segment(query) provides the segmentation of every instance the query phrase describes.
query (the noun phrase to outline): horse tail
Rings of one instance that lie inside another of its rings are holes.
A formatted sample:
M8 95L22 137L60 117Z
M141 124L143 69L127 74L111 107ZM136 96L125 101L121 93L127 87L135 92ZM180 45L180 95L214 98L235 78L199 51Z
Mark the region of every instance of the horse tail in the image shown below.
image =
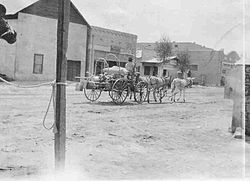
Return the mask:
M171 88L171 86L173 79L172 75L170 75L169 78L169 82L168 87Z

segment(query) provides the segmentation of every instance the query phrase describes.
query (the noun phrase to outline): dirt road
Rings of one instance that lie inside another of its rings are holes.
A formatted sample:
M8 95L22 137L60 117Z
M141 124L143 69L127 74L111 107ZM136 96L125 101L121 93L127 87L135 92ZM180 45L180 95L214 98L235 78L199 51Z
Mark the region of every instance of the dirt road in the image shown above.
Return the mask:
M155 103L139 105L128 99L125 104L118 106L112 103L107 93L103 93L100 99L95 103L91 103L84 97L83 92L76 92L73 84L67 88L67 140L66 167L67 173L74 174L76 178L107 179L175 179L210 178L214 179L221 178L242 178L244 174L244 141L233 139L228 130L231 123L232 109L232 101L223 98L223 88L195 87L187 90L187 102L171 104L169 100L165 99L162 104ZM42 121L48 102L51 90L50 86L28 89L19 89L0 83L0 178L12 178L16 179L27 178L31 179L51 173L54 166L53 132L43 129ZM51 108L45 125L50 126L53 122L53 112ZM250 150L249 144L245 144L246 150Z

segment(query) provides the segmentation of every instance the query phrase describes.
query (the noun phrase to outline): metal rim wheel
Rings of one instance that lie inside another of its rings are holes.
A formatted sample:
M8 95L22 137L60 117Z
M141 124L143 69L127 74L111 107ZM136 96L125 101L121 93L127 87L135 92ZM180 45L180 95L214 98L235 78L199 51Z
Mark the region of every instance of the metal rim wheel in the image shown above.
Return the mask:
M100 96L101 94L101 90L97 89L84 89L84 93L87 99L91 101L92 102L96 101Z
M138 83L135 88L134 94L134 98L136 102L140 104L144 102L147 96L148 92L148 86L146 82L141 81L141 82Z
M114 103L118 104L122 104L126 99L128 95L128 85L126 80L122 79L119 79L113 84L112 89L110 95L110 96L112 99Z
M108 91L109 97L112 99L111 91Z

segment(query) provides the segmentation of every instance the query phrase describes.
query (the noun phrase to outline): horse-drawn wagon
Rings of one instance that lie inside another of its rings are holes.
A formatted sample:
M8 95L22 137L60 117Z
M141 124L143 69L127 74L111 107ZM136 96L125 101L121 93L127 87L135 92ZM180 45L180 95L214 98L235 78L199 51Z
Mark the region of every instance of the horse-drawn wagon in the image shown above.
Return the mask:
M134 95L134 99L138 104L142 103L145 99L147 95L147 83L140 81L133 76L132 78L128 76L128 72L124 67L120 67L120 63L117 57L116 58L118 66L109 67L109 65L105 58L99 58L95 63L94 69L94 73L88 77L80 77L80 83L76 85L77 90L84 91L85 97L92 102L97 101L103 92L108 92L109 96L115 104L122 104L126 100L129 95ZM98 63L103 63L103 68L100 74L97 75L97 67Z

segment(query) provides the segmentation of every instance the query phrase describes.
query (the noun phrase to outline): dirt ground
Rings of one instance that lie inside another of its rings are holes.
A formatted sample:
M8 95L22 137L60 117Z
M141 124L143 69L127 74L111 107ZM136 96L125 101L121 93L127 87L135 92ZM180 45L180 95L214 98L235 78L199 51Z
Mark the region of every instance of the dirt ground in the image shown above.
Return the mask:
M197 86L187 90L187 102L170 104L170 100L164 99L162 104L152 102L151 104L145 103L139 105L131 100L127 100L122 106L114 105L105 91L97 102L89 103L82 92L74 91L75 87L72 83L67 89L67 124L66 169L65 173L60 175L63 179L68 178L72 180L89 179L192 179L244 178L245 170L249 171L246 175L250 177L250 165L248 161L245 168L245 157L244 152L250 153L250 145L241 140L233 139L228 130L231 123L233 101L223 98L223 88L207 87L201 87ZM54 167L54 136L52 132L43 128L42 121L50 96L51 90L50 86L28 89L15 88L0 82L0 179L7 179L50 180ZM45 125L50 126L53 122L53 111L51 108Z

